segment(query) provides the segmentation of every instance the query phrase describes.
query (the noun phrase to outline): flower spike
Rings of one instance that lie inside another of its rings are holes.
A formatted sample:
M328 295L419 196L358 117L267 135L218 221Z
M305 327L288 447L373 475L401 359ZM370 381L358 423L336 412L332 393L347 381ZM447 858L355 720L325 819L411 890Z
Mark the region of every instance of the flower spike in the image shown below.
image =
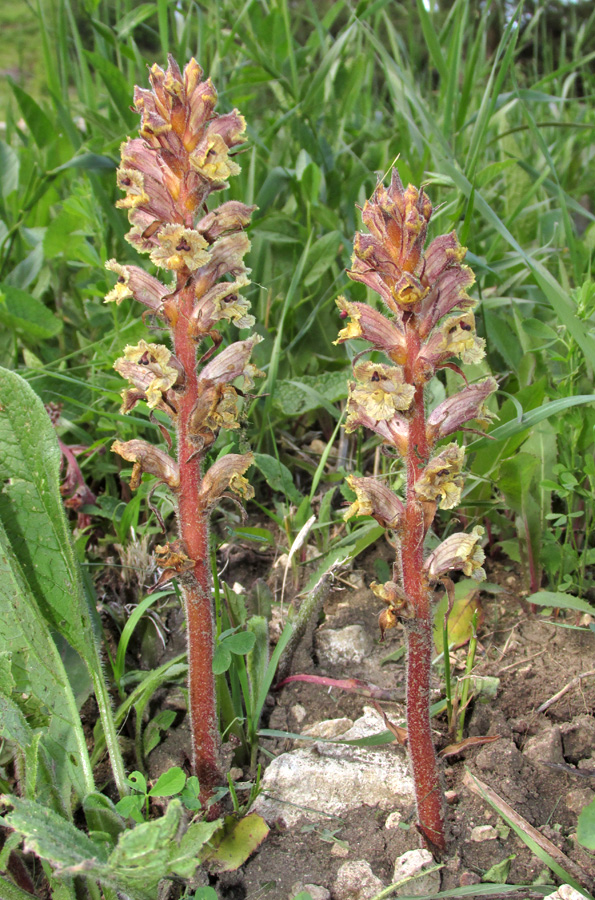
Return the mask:
M253 350L262 339L257 333L224 348L219 326L230 322L238 328L250 328L256 323L241 292L250 283L244 258L251 246L245 231L255 207L233 200L208 209L210 195L228 186L228 179L241 171L231 151L244 141L245 122L237 110L216 115L217 91L194 59L182 70L170 55L165 71L155 64L150 71L151 89L135 88L134 101L141 118L140 134L122 143L117 182L124 195L116 205L127 211L130 227L126 240L159 269L165 283L136 266L110 260L106 267L118 277L105 299L118 305L129 298L140 302L170 330L171 346L143 341L127 348L113 366L131 386L122 392L122 412L127 413L143 400L152 411L166 412L175 427L177 460L169 454L173 442L163 424L153 419L168 445L166 450L141 440L114 443L112 449L133 465L131 488L139 487L143 472L156 477L173 489L180 537L157 550L162 584L177 575L186 607L189 666L189 708L193 737L195 771L200 781L201 801L206 805L222 778L213 668L214 630L208 536L208 517L221 498L234 494L247 501L254 494L244 475L254 459L251 454L227 454L203 473L205 452L215 441L221 429L238 430L242 411L242 397L262 374L251 361ZM198 359L199 345L209 337L211 342Z
M484 577L480 526L469 534L453 534L424 559L424 541L438 508L453 509L461 502L464 449L454 442L433 451L437 442L461 429L470 420L487 425L492 416L485 403L497 386L493 377L469 386L459 365L479 362L484 356L484 340L475 333L474 301L467 292L474 282L473 272L463 264L466 250L459 242L455 232L437 237L424 248L433 206L422 188L404 187L394 170L388 188L380 183L361 213L368 232L355 234L352 265L347 275L378 293L386 308L384 315L366 303L340 298L336 301L345 324L337 337L337 345L353 339L367 341L370 351L381 352L391 365L356 357L349 392L345 430L348 434L361 427L373 431L404 460L406 469L406 503L402 502L387 485L375 478L348 476L347 481L357 497L344 516L371 515L387 530L390 544L398 549L391 582L370 585L373 593L387 605L378 618L382 640L386 631L401 624L407 632L407 703L408 737L416 794L420 830L430 848L445 849L444 809L429 717L432 629L431 585L455 568L478 580ZM446 366L463 376L464 388L438 405L429 415L426 411L425 388L438 369Z

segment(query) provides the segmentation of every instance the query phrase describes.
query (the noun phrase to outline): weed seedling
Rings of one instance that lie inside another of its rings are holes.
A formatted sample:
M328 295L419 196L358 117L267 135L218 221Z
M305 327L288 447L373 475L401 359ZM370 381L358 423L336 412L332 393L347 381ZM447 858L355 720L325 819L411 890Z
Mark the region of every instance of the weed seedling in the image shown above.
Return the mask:
M385 530L396 554L391 581L371 585L373 592L387 605L379 620L381 632L403 622L407 636L407 711L408 743L414 780L420 830L429 846L442 851L446 845L442 792L430 725L430 681L433 639L432 588L444 578L445 589L453 590L446 574L455 568L480 581L483 577L482 528L452 534L426 557L423 544L438 508L454 509L461 500L464 448L454 441L437 448L437 444L472 419L485 424L491 419L484 402L497 386L493 377L469 386L453 356L472 364L484 356L484 341L476 336L472 300L466 292L475 279L470 269L462 264L465 253L454 232L437 237L423 250L433 206L422 189L404 188L395 169L389 188L379 185L361 215L370 233L356 233L350 279L366 284L381 296L390 318L365 303L337 299L342 318L350 319L337 340L363 339L390 360L388 365L356 356L348 400L347 433L364 426L378 434L389 448L404 460L406 471L406 503L378 478L348 476L348 482L357 497L345 516L372 515ZM445 366L462 376L464 387L427 414L425 399L426 384Z

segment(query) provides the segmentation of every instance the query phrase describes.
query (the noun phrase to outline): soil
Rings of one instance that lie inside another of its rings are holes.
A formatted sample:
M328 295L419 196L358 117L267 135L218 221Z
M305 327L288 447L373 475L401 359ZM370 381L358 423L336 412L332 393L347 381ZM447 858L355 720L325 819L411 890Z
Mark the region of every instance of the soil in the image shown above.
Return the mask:
M512 568L488 562L488 581L501 585L501 593L480 595L482 615L474 673L499 678L498 694L487 703L473 702L467 711L465 737L500 736L495 742L475 745L443 762L444 785L449 797L448 816L449 848L443 862L441 891L479 882L488 870L508 859L510 866L506 880L509 884L558 883L550 871L504 824L492 807L466 785L467 771L485 783L574 862L585 886L592 888L595 878L595 857L581 848L574 837L578 813L595 795L595 777L588 776L591 768L595 773L595 677L580 679L543 713L537 708L578 676L594 669L595 634L588 627L590 618L561 612L552 617L531 611L523 598L521 580ZM288 829L275 825L258 852L237 872L211 880L221 898L292 900L298 883L320 885L331 892L340 866L348 860L365 860L386 886L392 882L395 859L407 851L423 847L412 808L401 810L401 827L386 828L387 811L365 806L344 815L314 824L305 820ZM317 657L314 623L299 648L292 665L292 672L362 680L404 694L404 660L381 662L404 642L404 633L397 628L387 632L385 642L380 645L377 621L378 603L367 586L373 579L378 548L363 561L363 569L337 581L325 604L319 627L337 629L358 624L368 632L375 649L359 663L327 668ZM369 698L308 683L292 682L269 696L262 725L295 733L323 720L344 717L356 720L371 703ZM175 748L178 764L184 761L188 735L183 722L149 758L150 769L175 762L169 748ZM270 758L293 748L293 740L266 740L260 761L265 768ZM547 739L560 728L565 756L559 756L558 768L548 765ZM247 557L236 573L237 581L249 587L263 564ZM480 842L471 838L474 827L484 825L498 826L498 838ZM444 717L434 720L437 749L451 742ZM462 675L467 652L463 646L451 658L456 676ZM523 752L536 734L545 740L543 755ZM402 719L402 704L381 703L390 719ZM402 747L386 745L383 754L404 754ZM441 686L436 682L436 699Z
M441 872L441 891L477 883L494 866L509 860L508 884L560 883L482 798L468 788L468 771L486 784L579 867L572 873L591 891L595 883L595 856L580 848L575 837L578 812L595 796L595 676L579 679L543 713L537 708L577 677L594 669L595 634L588 616L561 612L556 616L532 611L525 601L521 580L513 567L487 561L488 581L500 586L500 593L480 593L481 612L478 646L473 674L499 678L497 695L487 702L472 701L467 712L465 737L499 736L495 742L475 745L443 761L443 779L449 802L447 813L449 843ZM386 886L392 882L395 859L407 851L423 847L412 808L400 810L401 826L386 828L388 811L364 805L350 813L315 823L305 820L288 829L274 824L265 842L239 871L209 879L222 900L292 900L299 884L325 887L334 899L333 887L339 869L346 861L365 860ZM379 546L365 556L360 569L340 576L327 599L319 622L311 625L292 662L292 672L342 678L358 678L403 697L405 686L404 660L386 661L404 642L404 632L398 628L388 631L381 645L377 619L379 602L369 590L378 557L387 555ZM269 695L261 726L295 733L323 720L347 717L355 721L373 701L366 697L305 682L292 682ZM168 735L147 759L149 775L156 778L169 765L188 765L190 741L181 690L155 697L156 707L175 708L179 715ZM317 654L316 631L362 625L374 649L360 662L330 667ZM167 610L166 645L150 664L159 664L184 650L182 610ZM234 579L247 588L270 569L271 561L249 551L234 561ZM295 747L292 739L266 740L259 761L265 769L270 758ZM433 720L437 750L452 742L444 715ZM468 650L464 645L450 657L455 676L462 676ZM497 827L497 838L479 842L471 837L474 828L488 825ZM403 720L403 703L381 703L391 721ZM561 741L564 755L548 755L552 735ZM524 752L538 734L544 742L543 751ZM381 753L404 755L404 748L387 744ZM434 700L443 696L443 688L436 679ZM279 621L271 627L273 640L279 632ZM237 780L252 777L246 770ZM529 890L520 896L537 896Z

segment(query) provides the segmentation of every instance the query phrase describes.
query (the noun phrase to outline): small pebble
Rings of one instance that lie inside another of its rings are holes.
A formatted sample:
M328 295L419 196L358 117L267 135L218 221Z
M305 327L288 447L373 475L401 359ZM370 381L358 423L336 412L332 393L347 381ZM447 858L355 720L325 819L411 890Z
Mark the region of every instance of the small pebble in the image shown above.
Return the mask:
M331 855L336 857L343 858L347 858L349 855L349 849L335 842L331 850Z
M400 811L396 810L391 812L387 818L385 824L385 828L390 830L397 828L402 820L402 816Z
M363 859L342 864L338 871L332 894L334 900L371 900L384 888L384 884L374 874L368 862Z
M290 709L291 713L298 724L301 724L305 718L307 714L306 709L300 704L294 704Z
M462 873L459 879L459 884L461 887L468 886L480 883L481 879L479 875L469 871L467 871Z
M472 829L470 836L470 841L480 843L498 839L498 834L497 829L490 825L481 825Z

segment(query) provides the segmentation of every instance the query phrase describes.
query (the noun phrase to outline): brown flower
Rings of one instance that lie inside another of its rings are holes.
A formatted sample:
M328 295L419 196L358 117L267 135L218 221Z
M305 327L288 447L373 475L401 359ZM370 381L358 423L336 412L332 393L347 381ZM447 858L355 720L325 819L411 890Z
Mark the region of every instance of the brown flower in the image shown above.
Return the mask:
M134 490L140 485L142 473L145 472L156 476L175 491L179 485L179 472L177 463L165 452L143 440L131 440L126 442L115 441L111 447L112 451L117 453L125 460L134 463L130 486Z
M353 516L361 516L368 515L373 517L385 528L397 529L400 525L403 512L403 504L391 489L378 480L372 477L365 477L347 476L347 483L356 494L356 500L344 514L343 518L347 520Z

